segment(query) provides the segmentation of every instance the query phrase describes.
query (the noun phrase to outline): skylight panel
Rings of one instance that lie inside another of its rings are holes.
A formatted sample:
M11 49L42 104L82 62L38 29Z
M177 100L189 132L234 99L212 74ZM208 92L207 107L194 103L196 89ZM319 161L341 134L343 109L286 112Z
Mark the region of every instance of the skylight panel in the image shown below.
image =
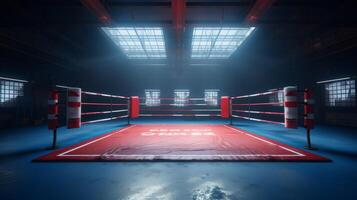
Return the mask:
M195 27L193 31L191 58L196 59L222 59L229 58L252 32L256 28L252 27L248 28L226 27Z
M167 57L165 47L164 36L162 28L158 27L124 27L108 28L104 27L103 30L111 39L116 45L120 47L125 55L130 59L164 59Z

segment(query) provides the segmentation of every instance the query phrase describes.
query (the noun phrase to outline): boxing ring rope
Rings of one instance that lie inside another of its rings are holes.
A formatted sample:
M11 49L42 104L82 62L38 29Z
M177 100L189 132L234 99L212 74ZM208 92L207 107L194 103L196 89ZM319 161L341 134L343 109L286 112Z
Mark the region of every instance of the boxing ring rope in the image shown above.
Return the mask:
M129 108L130 98L128 97L116 95L107 94L91 92L84 91L80 91L82 95L93 96L108 98L109 98L110 102L110 103L87 102L81 102L82 107L83 106L110 106L110 110L100 111L81 112L81 117L86 116L98 115L109 114L121 113L125 113L125 115L107 117L107 118L91 120L83 122L80 123L83 124L87 124L101 122L117 119L126 118L128 118L128 125L129 123ZM125 100L127 102L125 103L112 103L113 99L121 100ZM124 106L128 109L121 109L113 110L113 107L117 107L118 106Z
M207 103L205 98L155 98L159 103L152 105L148 104L145 102L141 102L140 105L141 106L140 111L142 111L139 116L142 117L218 117L222 116L213 112L221 112L221 109L217 109L218 105L212 105ZM183 101L185 102L176 103L166 102L169 101ZM152 98L139 98L145 100L152 100ZM209 106L214 108L207 108L205 109L201 106ZM184 108L188 106L195 108ZM212 112L214 113L207 114L207 112ZM161 107L170 107L168 108L159 108ZM165 101L165 104L160 102ZM203 103L199 101L205 101ZM201 108L197 108L198 105ZM160 111L162 113L156 113ZM197 111L198 113L192 113ZM201 114L200 112L205 112ZM217 101L218 103L218 98Z
M50 91L48 103L48 128L53 131L53 141L52 146L53 150L56 146L57 136L57 130L59 126L59 117L64 115L59 113L59 106L66 106L66 122L67 128L80 128L81 125L94 123L101 122L118 119L127 118L127 123L130 124L130 108L131 98L123 96L100 93L93 92L83 91L79 88L70 87L64 86L56 86ZM104 100L108 102L81 102L83 101L82 97L88 97L93 96L97 98L104 97L100 100L102 101ZM82 107L91 109L98 108L105 109L102 111L92 110L83 112ZM98 117L102 117L101 119L83 120L82 117ZM59 103L59 99L60 93L65 103ZM125 101L123 102L113 102L115 101ZM105 115L110 115L109 117L105 117Z
M184 112L203 112L216 111L220 112L222 110L218 109L196 109L184 110L174 109L175 111ZM166 109L168 110L164 109L140 109L143 111L172 111L174 110Z
M82 115L83 116L88 115L103 114L115 113L124 112L128 112L128 110L126 109L122 110L116 110L104 111L88 112L82 112L81 116Z
M262 114L278 115L284 115L284 113L282 112L271 112L257 111L241 110L231 110L235 112L247 113Z
M56 147L57 129L59 126L59 116L63 116L59 112L59 106L66 105L66 120L67 128L80 128L82 125L118 119L127 118L127 123L130 124L130 119L140 117L218 117L230 119L230 124L233 125L233 119L237 118L279 125L283 125L287 128L298 128L298 105L304 105L304 126L306 130L307 144L307 149L315 149L311 146L310 131L314 125L314 117L313 106L314 102L311 91L307 89L299 92L296 87L289 86L282 89L276 89L259 93L232 97L222 96L216 104L213 104L205 98L155 98L158 102L152 104L140 102L140 99L146 100L146 98L140 98L136 96L127 97L123 96L84 91L79 88L61 86L62 91L55 88L50 92L48 102L48 128L53 131L53 143L52 148ZM110 102L102 102L82 101L82 96L86 97L89 96L108 98ZM269 99L269 102L251 102L252 98L266 97L270 95L278 95L276 100ZM251 115L278 117L284 117L284 122L256 117ZM82 121L82 117L101 116L110 114L110 116L99 119L95 119ZM66 104L59 103L59 94L66 94ZM269 107L283 109L283 111L269 110L257 110L257 108ZM90 108L103 108L102 111L91 110L83 112L81 107ZM298 96L303 94L304 102L298 102ZM279 100L279 94L283 94L283 100ZM249 102L235 102L249 99ZM174 101L174 103L168 102L161 103L161 101ZM123 102L113 102L113 100L125 101ZM201 106L209 106L212 108L205 108ZM184 108L187 106L191 108Z
M154 99L163 100L185 100L194 101L198 101L205 100L205 98L181 98L177 97L179 98L156 98ZM151 98L141 97L139 98L144 100L148 99L153 99Z
M253 94L247 95L238 96L234 97L230 97L233 99L239 99L251 97L255 97L267 95L276 94L280 92L282 90L280 89L274 89L271 91L265 92Z
M219 117L222 115L218 114L140 114L140 116L145 117Z
M111 120L124 118L128 118L128 115L123 115L125 116L120 116L107 118L95 120L87 121L88 122L84 122L80 123L83 125L84 124L89 124L94 123L107 121Z
M267 123L274 124L283 125L287 128L298 128L298 105L304 105L304 128L306 129L307 143L306 148L312 150L317 148L311 147L310 131L313 127L314 119L313 110L313 106L314 102L312 98L312 92L306 88L304 91L298 91L296 87L289 86L282 89L275 89L267 92L263 92L254 94L231 97L230 102L230 113L231 119L230 123L233 124L233 118L237 118ZM254 102L242 103L232 102L239 100L246 99L250 100L252 98L267 96L270 95L277 95L278 102ZM270 115L277 116L284 116L284 122L258 118L259 117L253 117L249 114L263 115L264 116ZM274 106L274 108L280 107L285 110L281 112L273 111L258 111L256 107L269 107ZM304 102L299 102L297 98L303 94ZM284 94L282 101L284 102L279 102L279 93ZM240 113L248 114L248 116L238 115ZM248 107L248 109L246 110L241 109L241 107ZM255 108L254 110L250 109L253 107Z
M261 119L249 117L245 117L237 115L232 115L232 117L244 119L249 120L261 122L264 122L274 124L284 125L284 124L283 122L279 122L268 120Z
M81 105L85 105L100 106L126 106L127 104L112 103L94 103L82 102Z
M262 97L274 95L277 95L285 91L281 89L274 89L267 92L262 92L253 94L231 97L231 119L238 118L267 123L285 125L286 128L297 128L297 123L293 120L297 119L297 110L295 104L292 110L287 109L282 102L271 102L237 103L232 102L235 101L245 99L249 100L253 98ZM285 119L285 122L281 122L270 120L264 119L260 119L256 117L251 117L250 114L269 115L281 116L285 117L286 113L286 109L290 115L290 121ZM264 111L252 110L252 107L257 107L255 106L264 107L272 106L277 107L284 107L284 111L280 112L274 111ZM234 113L248 113L248 116L243 116L239 114ZM237 107L241 108L242 107L248 107L248 110L238 109ZM295 90L297 89L291 86L290 90ZM294 101L298 101L295 98ZM291 114L293 110L293 115ZM279 96L278 99L279 101Z
M129 99L129 97L121 96L106 94L92 92L82 91L80 92L83 94L96 96L107 97L113 98L124 99Z
M233 118L238 118L255 121L269 123L276 124L285 125L285 122L281 122L253 117L252 118L250 114L271 115L284 116L285 112L269 111L265 111L251 110L252 107L256 107L257 106L261 107L272 106L282 107L284 103L280 102L258 102L250 103L252 102L246 103L233 103L233 101L235 101L245 99L251 99L254 97L260 97L265 96L276 95L283 91L284 90L278 89L274 89L267 92L256 93L254 94L231 97L231 124ZM240 113L248 113L248 116L244 116L237 114ZM244 110L240 107L248 107L248 109ZM239 107L240 109L237 108Z
M271 102L267 103L254 103L238 104L232 104L232 106L261 106L272 105L283 106L283 103L279 102Z
M185 104L185 106L209 106L209 104ZM178 106L179 108L179 104L160 104L160 106ZM141 106L145 106L147 104L143 103L140 103Z

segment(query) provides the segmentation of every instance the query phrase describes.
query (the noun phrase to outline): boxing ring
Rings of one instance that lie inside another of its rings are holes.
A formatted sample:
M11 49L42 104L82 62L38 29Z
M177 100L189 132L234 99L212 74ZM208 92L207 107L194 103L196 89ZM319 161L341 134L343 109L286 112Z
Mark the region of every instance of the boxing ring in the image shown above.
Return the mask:
M157 104L153 105L145 103L147 99L136 96L129 97L82 91L80 88L68 88L63 92L55 90L50 93L49 100L49 111L48 126L54 133L53 149L56 145L57 130L59 126L58 99L60 94L66 98L66 127L71 128L79 128L87 124L112 120L125 120L127 126L123 128L53 152L36 159L34 161L135 161L144 160L148 161L157 160L200 161L204 160L225 161L330 161L325 158L311 153L267 138L241 129L234 119L244 119L284 126L287 131L298 127L299 105L303 106L303 116L307 139L307 148L312 150L310 131L313 127L313 103L311 90L298 91L296 87L287 87L255 94L231 97L222 96L217 104L211 104L203 98L183 98L179 100L172 98L161 98ZM131 119L141 117L149 118L156 117L168 117L221 118L226 119L226 124L132 124ZM107 102L89 101L88 96L104 98ZM103 111L91 110L90 107L96 107ZM262 101L268 96L268 101ZM96 116L102 117L98 120Z

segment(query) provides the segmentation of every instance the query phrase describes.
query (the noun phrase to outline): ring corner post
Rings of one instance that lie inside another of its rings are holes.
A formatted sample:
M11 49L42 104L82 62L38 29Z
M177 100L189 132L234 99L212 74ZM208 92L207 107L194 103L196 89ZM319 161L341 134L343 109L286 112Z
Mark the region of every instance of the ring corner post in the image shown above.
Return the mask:
M127 116L128 114L127 121L127 125L130 125L131 123L130 119L131 117L131 97L128 97L127 103L128 109L127 107L128 111Z
M140 109L140 104L139 100L140 101L138 96L131 96L130 99L130 116L128 117L133 118L137 118L139 117Z
M50 149L56 149L57 143L57 128L53 129L53 137L52 148Z
M82 123L81 122L81 116L82 112L81 107L81 97L82 92L81 88L68 88L67 91L67 128L71 129L74 128L80 128Z
M297 87L295 86L287 86L289 87L284 87L284 122L285 128L298 128L298 108Z
M312 146L311 141L311 132L310 134L311 128L305 127L306 130L307 144L304 148L310 150L318 150L318 148Z
M53 135L52 148L50 149L54 149L56 148L57 138L57 134L58 122L59 104L58 106L59 92L54 89L52 89L49 94L48 103L48 129L53 131Z
M313 98L312 91L308 89L305 89L304 92L304 126L306 130L307 147L306 145L305 148L305 149L312 150L318 150L317 148L312 146L311 141L311 129L313 129L314 125L314 113L313 106L314 102Z
M221 117L226 119L230 118L230 100L228 96L222 96L221 99Z
M229 112L230 122L231 127L233 124L232 109L232 100L233 100L231 96L229 99L229 108L230 114Z

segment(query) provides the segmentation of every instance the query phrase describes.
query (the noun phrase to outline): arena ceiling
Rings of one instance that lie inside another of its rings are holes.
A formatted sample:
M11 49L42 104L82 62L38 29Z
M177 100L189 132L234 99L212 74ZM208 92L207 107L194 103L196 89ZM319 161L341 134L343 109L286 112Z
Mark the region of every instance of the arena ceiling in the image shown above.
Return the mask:
M104 32L102 28L132 27L151 28L156 27L162 30L165 50L155 54L146 51L141 56L148 58L153 56L166 58L153 64L180 66L190 64L214 63L216 59L201 59L212 57L210 52L215 48L200 44L200 49L206 49L207 52L193 51L194 46L195 30L201 27L222 29L255 27L256 29L252 35L241 47L233 46L221 46L221 50L232 49L215 57L227 57L231 60L239 59L240 49L255 47L249 51L255 55L262 53L275 53L283 59L287 54L312 55L323 56L332 52L336 52L356 46L357 42L356 36L357 16L355 9L357 3L353 1L297 0L254 0L218 1L208 0L166 1L80 0L55 0L47 1L12 0L3 2L0 11L0 46L26 55L62 66L86 67L88 62L112 58L118 61L127 60L130 56L116 45ZM216 44L218 36L212 33L211 43ZM145 62L131 62L138 64L149 64ZM198 62L195 58L201 57ZM221 63L220 58L216 63Z

